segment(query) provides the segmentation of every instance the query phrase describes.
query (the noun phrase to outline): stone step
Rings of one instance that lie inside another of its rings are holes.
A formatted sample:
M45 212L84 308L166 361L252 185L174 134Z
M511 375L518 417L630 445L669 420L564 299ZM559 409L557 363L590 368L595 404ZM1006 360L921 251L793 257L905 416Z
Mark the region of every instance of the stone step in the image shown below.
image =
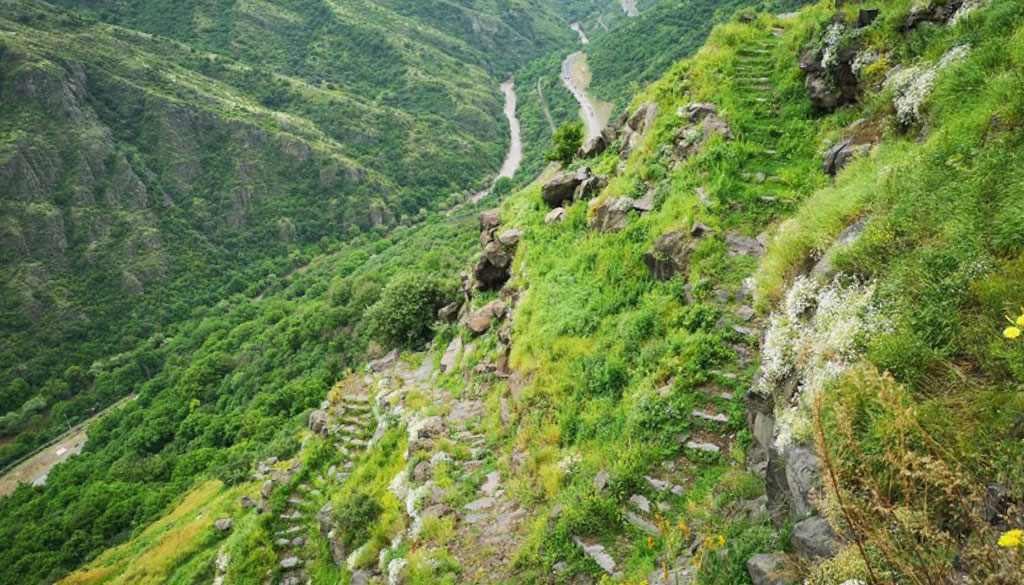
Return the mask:
M719 454L722 449L713 443L692 440L688 440L685 444L685 448L706 453Z
M710 422L719 423L729 423L729 418L725 414L715 413L708 411L698 409L694 409L690 414L695 418Z
M624 516L629 524L641 531L653 537L661 537L662 533L660 529L655 524L649 520L632 511L628 510L624 512Z

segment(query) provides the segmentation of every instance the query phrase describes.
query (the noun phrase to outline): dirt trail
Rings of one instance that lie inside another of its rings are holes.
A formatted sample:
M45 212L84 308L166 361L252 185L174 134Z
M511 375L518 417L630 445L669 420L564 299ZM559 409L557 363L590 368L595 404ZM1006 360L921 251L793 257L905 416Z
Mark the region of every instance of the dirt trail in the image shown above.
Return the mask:
M591 76L587 63L587 54L580 51L570 55L563 61L561 74L562 82L580 105L581 114L585 122L587 139L597 136L607 124L613 108L612 104L598 100L588 95L587 90L590 84Z
M61 437L11 469L0 478L0 497L4 497L12 493L20 483L30 483L37 486L45 484L48 475L54 466L81 452L87 440L87 426L134 399L136 395L131 395L116 403L97 415L73 427Z

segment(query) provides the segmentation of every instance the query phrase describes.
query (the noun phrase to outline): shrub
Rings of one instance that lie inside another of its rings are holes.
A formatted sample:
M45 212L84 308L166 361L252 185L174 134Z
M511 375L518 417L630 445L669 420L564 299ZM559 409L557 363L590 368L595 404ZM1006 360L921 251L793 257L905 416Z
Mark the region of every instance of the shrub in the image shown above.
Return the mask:
M431 325L435 322L437 312L454 294L453 288L440 279L420 274L412 274L396 277L384 289L379 300L369 308L366 318L370 335L379 342L387 346L411 347L428 339L431 333Z
M551 148L545 155L547 160L560 162L564 165L570 164L582 144L583 138L583 129L582 124L576 122L564 124L558 128L552 138L553 143Z
M382 506L372 497L359 491L340 503L335 515L344 544L349 548L355 548L369 539L371 527L381 514L383 510Z

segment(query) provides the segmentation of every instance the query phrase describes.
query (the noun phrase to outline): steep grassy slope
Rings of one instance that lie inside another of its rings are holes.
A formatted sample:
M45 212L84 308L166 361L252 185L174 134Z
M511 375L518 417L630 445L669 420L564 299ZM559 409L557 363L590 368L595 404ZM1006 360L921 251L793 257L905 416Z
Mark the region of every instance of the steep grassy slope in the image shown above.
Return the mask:
M609 184L593 201L567 206L563 222L550 218L539 182L505 201L500 229L520 229L511 283L500 293L475 293L470 308L476 312L500 298L513 308L508 322L477 335L479 312L440 332L429 353L415 354L377 376L348 376L335 393L376 396L378 419L408 436L383 440L355 456L352 475L330 480L326 470L349 459L352 443L311 435L300 470L334 507L334 526L357 530L366 543L344 543L350 566L380 580L391 574L412 583L571 582L581 575L612 581L660 583L668 576L715 584L764 583L763 562L773 562L781 583L928 582L967 578L1015 584L1024 573L1009 529L1021 526L1020 345L1005 320L1019 318L1018 266L1024 250L1006 211L1024 201L1019 174L1021 8L1010 4L985 5L954 22L906 27L911 4L894 0L843 10L842 23L857 23L859 8L881 8L882 16L871 23L837 27L832 3L813 6L786 20L764 15L719 26L697 56L678 64L634 101L631 111L656 105L638 140L617 141L606 154L573 164L608 176ZM857 100L827 113L812 105L798 57L840 45L881 57L857 73ZM842 138L866 145L833 181L822 169L822 156ZM642 213L627 207L621 224L608 223L614 201L649 195ZM329 538L301 552L311 567L330 566ZM822 463L787 474L791 460L809 449ZM894 73L896 68L927 83L908 94ZM810 492L791 493L794 480L809 480ZM822 532L807 536L808 519Z
M303 265L303 249L316 242L324 248L366 230L383 229L421 216L423 210L452 203L443 199L483 184L499 165L508 139L497 84L512 66L568 37L544 7L528 6L506 10L488 4L460 9L466 21L436 16L451 7L305 2L283 8L267 3L113 3L95 7L98 14L148 32L108 25L43 3L5 1L0 12L0 97L5 114L0 122L0 242L2 246L2 435L16 439L0 448L0 465L11 462L64 426L81 420L153 373L148 363L112 387L94 387L93 361L127 351L165 325L188 316L193 310Z

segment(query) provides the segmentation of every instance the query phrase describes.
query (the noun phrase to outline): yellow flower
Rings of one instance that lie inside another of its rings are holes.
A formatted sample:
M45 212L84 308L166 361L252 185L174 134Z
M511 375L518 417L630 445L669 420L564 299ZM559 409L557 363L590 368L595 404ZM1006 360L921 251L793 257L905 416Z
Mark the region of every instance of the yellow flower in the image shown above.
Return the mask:
M1003 332L1004 337L1008 339L1015 339L1021 336L1022 332L1020 328L1013 326L1006 328Z
M1021 547L1024 542L1024 530L1020 529L1013 529L1015 530L1010 530L1001 535L998 541L998 546L1005 548L1016 548Z
M1024 314L1021 314L1016 320L1015 322L1017 326L1024 327Z

